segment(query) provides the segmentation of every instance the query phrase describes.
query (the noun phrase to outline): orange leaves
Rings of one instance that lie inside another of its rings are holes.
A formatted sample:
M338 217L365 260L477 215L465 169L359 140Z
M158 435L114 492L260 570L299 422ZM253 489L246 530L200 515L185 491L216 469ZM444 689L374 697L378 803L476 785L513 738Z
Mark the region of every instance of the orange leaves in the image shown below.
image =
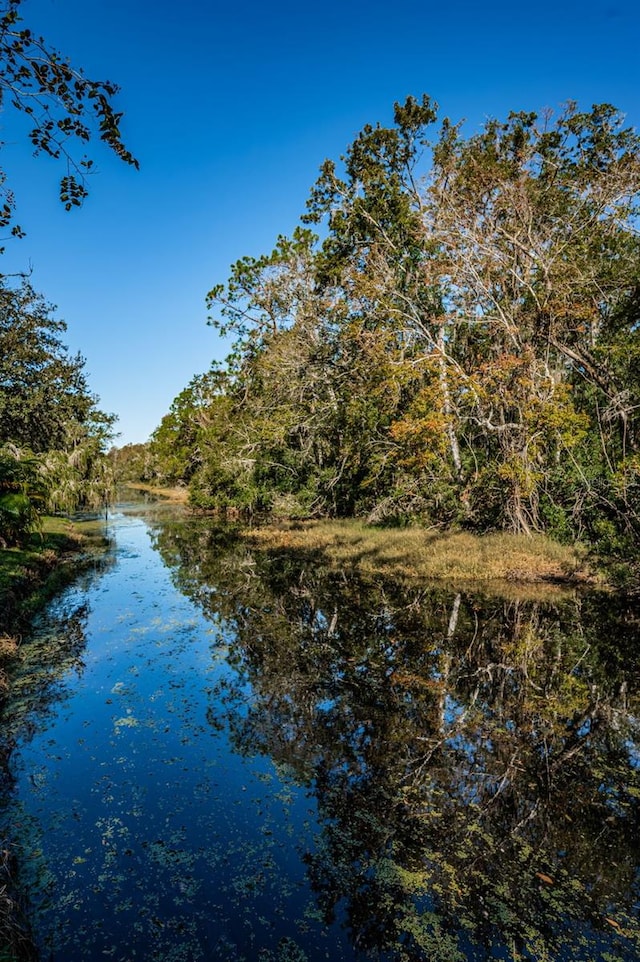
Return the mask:
M389 432L392 438L399 442L409 441L414 445L419 438L433 437L442 433L444 429L444 420L438 412L431 412L429 416L415 418L408 416L397 421L392 424Z
M389 429L389 436L399 445L395 459L400 466L411 471L419 471L431 466L446 456L447 447L446 420L440 412L433 411L423 417L415 417L409 414L393 423Z

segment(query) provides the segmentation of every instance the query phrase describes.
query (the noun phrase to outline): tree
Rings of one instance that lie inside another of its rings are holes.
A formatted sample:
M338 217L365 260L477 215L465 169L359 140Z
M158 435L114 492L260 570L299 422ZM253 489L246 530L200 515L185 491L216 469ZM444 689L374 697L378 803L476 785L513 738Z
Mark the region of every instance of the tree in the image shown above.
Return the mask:
M84 359L79 355L71 357L61 338L67 327L64 322L55 318L43 298L25 281L17 288L0 285L0 440L9 441L38 453L64 447L69 443L73 425L83 426L90 432L96 427L92 422L96 415L95 398L89 391L84 371Z
M555 121L551 114L511 113L505 122L489 121L482 132L465 140L458 127L445 122L434 150L433 172L426 200L425 226L434 244L434 256L428 260L425 281L441 285L447 326L456 331L457 360L466 377L460 382L459 413L463 423L479 429L501 477L507 522L517 531L539 526L538 501L553 460L570 452L586 424L567 393L567 386L588 383L625 436L628 450L633 446L632 418L623 385L601 347L612 319L636 288L640 250L636 233L640 179L640 137L624 125L624 117L610 105L597 105L587 114L570 103Z
M372 520L407 518L525 532L548 528L560 536L640 537L640 454L638 446L640 327L638 323L640 137L613 106L603 104L583 113L571 102L556 115L515 112L469 136L447 118L436 128L437 107L427 96L395 105L393 126L367 125L337 164L327 159L311 192L303 222L321 225L321 237L299 228L264 257L240 259L227 285L217 285L208 296L221 332L235 334L226 391L230 422L208 450L268 502L270 493L289 491L326 514L365 514Z
M155 478L154 463L150 442L144 443L130 443L120 447L112 447L108 453L109 462L112 466L115 483L132 482L150 482Z
M23 25L21 14L22 0L0 0L0 110L9 105L28 118L32 125L27 134L36 154L43 153L64 163L65 171L59 183L60 201L67 210L81 205L88 192L87 177L94 165L94 160L81 151L95 135L124 162L137 168L139 163L124 144L120 128L121 114L115 109L114 102L119 87L109 81L96 81L88 78L42 38ZM0 168L0 227L11 227L14 213L14 197ZM17 237L22 234L21 228L14 223L10 232Z
M465 139L459 126L445 120L436 138L428 138L428 128L435 122L435 104L410 98L404 106L396 105L394 128L366 127L346 153L341 178L328 161L311 196L309 220L327 217L329 232L320 256L320 282L339 290L351 319L392 353L391 331L395 336L395 377L386 380L390 390L401 385L408 364L416 373L413 396L405 390L397 421L391 423L389 455L414 473L426 465L436 465L440 478L450 473L465 521L527 531L541 527L558 498L553 481L559 461L575 464L573 514L585 493L578 449L588 429L600 439L600 469L625 495L619 522L639 515L629 495L637 491L635 403L631 372L620 365L620 346L627 358L637 354L637 280L640 252L636 229L640 178L640 139L611 105L597 105L585 113L570 103L559 116L513 113L503 122L491 119L480 133ZM431 159L431 170L418 177L422 158ZM599 506L613 504L610 490ZM443 458L446 438L450 469Z
M220 384L225 396L222 416L212 418L203 455L206 462L197 484L214 500L233 501L251 509L259 503L272 502L274 495L299 496L308 511L318 499L319 475L330 481L335 460L331 435L336 407L334 380L326 377L334 345L326 304L315 294L315 234L299 227L290 238L280 236L272 252L259 258L243 258L234 265L228 285L218 285L208 294L208 306L220 312L210 320L222 333L236 336L228 364L228 379Z
M19 543L33 530L37 528L40 520L40 512L46 497L45 485L39 471L37 459L30 457L24 458L19 450L14 445L7 444L0 447L0 547L8 546Z
M214 365L209 372L194 377L189 384L174 400L169 411L153 433L149 447L149 453L155 476L165 484L187 484L202 464L202 437L211 420L211 409L221 392L221 382L223 378Z
M359 395L371 414L370 398L379 397L376 446L365 458L375 470L363 480L371 516L378 519L387 514L424 513L430 502L442 513L449 487L462 477L463 468L451 397L451 381L459 372L450 362L450 339L445 325L442 289L438 279L428 283L424 266L433 255L434 242L425 230L425 194L421 176L429 129L437 119L437 105L426 95L419 101L410 96L404 105L394 105L394 127L366 126L342 158L343 173L339 177L335 164L326 160L307 204L308 212L302 220L317 223L327 219L329 230L318 257L318 280L323 289L332 289L345 317L343 350L347 368L363 371ZM408 435L425 434L428 448L406 455L404 440ZM413 406L418 417L410 417Z
M96 397L89 391L84 370L84 360L80 355L70 356L61 336L67 325L54 317L51 309L26 280L17 288L0 285L0 444L11 444L18 460L29 462L33 454L37 457L41 476L47 487L49 508L70 510L82 503L103 504L111 487L110 475L106 476L102 456L112 435L115 417L98 410Z

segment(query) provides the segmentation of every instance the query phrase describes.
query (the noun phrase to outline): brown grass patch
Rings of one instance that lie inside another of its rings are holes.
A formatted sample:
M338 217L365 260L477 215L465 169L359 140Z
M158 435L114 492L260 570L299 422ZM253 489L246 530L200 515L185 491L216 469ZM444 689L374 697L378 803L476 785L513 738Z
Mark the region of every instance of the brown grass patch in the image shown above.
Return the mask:
M7 668L9 664L18 652L18 640L14 637L4 634L0 634L0 694L5 694L9 689L9 681L7 672Z
M2 634L0 637L0 661L4 661L13 657L14 657L18 650L18 642L16 638L6 634Z
M351 567L366 573L382 573L402 578L444 581L454 585L472 584L489 587L500 583L504 586L596 584L597 579L586 563L584 552L578 548L560 545L542 536L522 536L500 533L477 536L462 532L448 533L417 528L397 529L380 529L355 521L284 522L286 523L243 531L242 537L258 547L270 550L289 550L310 553L321 553L330 564L338 568Z
M187 503L188 497L188 489L185 487L157 487L146 483L128 482L122 487L133 490L145 492L169 502L183 504Z

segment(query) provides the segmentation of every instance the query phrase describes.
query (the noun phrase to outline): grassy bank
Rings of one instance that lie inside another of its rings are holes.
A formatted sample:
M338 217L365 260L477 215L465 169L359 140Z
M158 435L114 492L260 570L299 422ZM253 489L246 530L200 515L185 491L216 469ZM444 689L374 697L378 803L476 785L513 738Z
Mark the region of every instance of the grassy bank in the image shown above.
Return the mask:
M129 489L149 494L159 499L173 503L186 504L188 500L188 488L184 487L158 487L150 484L139 482L127 482L121 485L125 489Z
M587 559L585 547L562 545L543 535L524 536L498 532L484 535L418 528L380 528L355 520L280 520L252 528L239 527L238 536L259 550L295 552L313 557L338 569L353 569L368 575L380 574L397 579L410 580L438 581L457 588L467 588L518 597L542 597L581 587L607 588L607 579ZM188 488L161 488L141 483L129 483L126 487L151 494L161 500L184 504L188 499Z
M304 521L282 523L243 531L242 537L259 548L270 550L286 550L318 555L334 567L356 569L367 574L379 573L407 580L441 581L455 587L473 586L507 594L545 594L545 589L556 590L579 585L604 586L586 561L585 552L576 547L563 546L543 536L526 537L500 533L476 536L467 533L431 531L417 528L395 529L374 528L358 521Z
M104 553L107 543L103 533L103 523L99 521L74 522L60 518L45 518L42 531L31 536L27 543L20 547L0 549L0 697L6 688L6 666L18 651L21 634L33 616L56 592L69 583L80 569L97 562Z

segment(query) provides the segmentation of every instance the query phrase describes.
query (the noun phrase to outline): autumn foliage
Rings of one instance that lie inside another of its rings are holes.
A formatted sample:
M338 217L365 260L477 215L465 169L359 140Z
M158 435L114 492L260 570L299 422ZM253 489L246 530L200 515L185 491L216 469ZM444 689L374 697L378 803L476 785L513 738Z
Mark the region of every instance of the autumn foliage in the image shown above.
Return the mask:
M190 384L156 431L153 448L160 477L190 482L193 502L208 507L234 506L250 511L278 508L290 514L366 517L377 522L423 522L482 530L549 531L561 538L635 543L640 533L637 411L640 398L638 187L640 183L640 139L614 107L599 104L586 113L570 102L557 114L512 113L467 136L461 124L437 120L437 106L425 96L396 105L392 126L365 126L338 164L326 160L311 193L302 225L264 257L245 257L233 265L229 281L209 292L212 325L235 342L227 364Z

